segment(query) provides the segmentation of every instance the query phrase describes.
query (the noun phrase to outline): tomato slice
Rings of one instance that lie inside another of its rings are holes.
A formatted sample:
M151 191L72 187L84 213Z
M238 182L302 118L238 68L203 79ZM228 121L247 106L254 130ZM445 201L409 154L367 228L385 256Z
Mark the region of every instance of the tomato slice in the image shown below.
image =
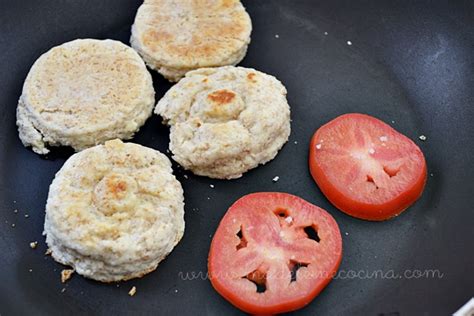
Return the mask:
M416 201L421 195L425 185L427 173L426 163L423 154L418 146L411 140L380 120L364 114L345 114L334 119L317 130L310 143L309 166L311 174L321 190L331 203L344 212L352 216L363 219L376 221L388 219L399 214Z
M296 196L284 193L263 192L246 195L233 204L222 219L211 243L208 261L209 276L213 287L228 301L245 312L256 314L274 314L296 310L308 304L329 283L339 267L342 255L342 240L338 226L333 217L322 209Z

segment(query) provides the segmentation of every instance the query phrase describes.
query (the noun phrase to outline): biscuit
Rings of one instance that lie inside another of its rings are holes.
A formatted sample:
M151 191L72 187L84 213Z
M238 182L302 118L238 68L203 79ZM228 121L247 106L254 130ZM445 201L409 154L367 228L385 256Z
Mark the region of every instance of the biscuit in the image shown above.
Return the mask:
M82 151L71 156L57 174L50 187L46 208L44 233L53 258L60 263L71 266L77 273L89 278L104 282L120 281L142 276L156 269L158 265L172 250L182 237L184 232L184 207L182 187L173 175L169 159L158 151L132 143L123 143L117 139Z
M154 111L163 117L165 123L171 126L169 147L173 154L173 159L193 173L214 178L227 179L238 178L248 170L272 160L287 141L290 133L290 110L286 97L287 92L283 84L274 77L249 68L226 66L217 68L205 68L188 72L185 77L172 87L158 103Z
M145 0L138 10L132 28L131 45L143 58L149 67L157 71L170 81L178 81L188 71L204 67L215 67L227 65L235 65L243 59L246 53L252 28L250 17L239 0Z
M81 39L69 42L53 48L41 56L33 65L25 81L17 109L17 122L20 139L25 146L31 146L34 152L44 154L49 152L48 146L71 146L77 151L117 138L130 139L152 113L154 102L154 91L151 76L138 54L131 48L118 41L107 40Z

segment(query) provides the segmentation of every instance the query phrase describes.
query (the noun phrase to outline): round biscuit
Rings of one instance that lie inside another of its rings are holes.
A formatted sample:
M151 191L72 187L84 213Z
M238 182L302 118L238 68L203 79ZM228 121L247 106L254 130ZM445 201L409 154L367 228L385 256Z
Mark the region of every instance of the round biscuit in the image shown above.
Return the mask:
M198 175L224 179L238 178L245 172L273 159L281 148L287 141L290 133L290 110L286 97L287 92L282 83L272 76L249 68L227 66L216 68L205 68L188 72L185 77L172 87L158 103L154 112L161 115L166 123L171 126L170 139L170 149L173 154L173 159L187 169Z
M143 58L150 68L154 69L171 81L177 81L185 75L188 71L204 67L215 67L227 65L236 65L244 58L249 43L252 26L250 17L239 0L145 0L138 10L132 28L131 45Z
M25 146L31 146L36 153L45 154L49 152L48 146L71 146L77 151L115 138L130 139L152 113L154 102L154 91L151 76L141 58L133 49L118 41L107 40L81 39L65 43L51 49L40 57L33 65L25 81L17 109L17 124L20 138Z
M47 243L55 260L63 264L72 266L77 273L89 278L104 282L120 281L142 276L156 269L158 265L172 250L182 237L184 232L184 212L183 191L181 185L172 173L171 163L167 157L156 150L131 143L124 143L117 139L82 151L71 156L57 174L50 187L46 208L44 231Z

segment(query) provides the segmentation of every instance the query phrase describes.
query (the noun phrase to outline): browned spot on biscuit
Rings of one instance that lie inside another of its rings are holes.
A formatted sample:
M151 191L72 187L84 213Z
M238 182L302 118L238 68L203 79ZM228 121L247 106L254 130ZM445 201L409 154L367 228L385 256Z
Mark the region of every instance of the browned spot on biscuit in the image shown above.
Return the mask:
M109 192L113 193L114 195L118 195L123 192L127 190L127 183L123 181L117 181L116 179L112 178L107 181L107 185Z
M150 45L150 47L155 48L155 44L159 42L172 40L172 36L170 33L161 31L149 30L143 34L143 41L146 45Z
M204 78L202 81L202 82L207 83L208 82L208 78Z
M253 82L255 82L257 81L253 78L257 75L254 73L248 73L247 75L247 79Z
M207 96L210 100L220 105L226 104L231 102L235 97L235 93L232 92L224 89L223 90L219 90L215 91Z
M234 0L223 0L222 3L222 7L227 8L234 6L236 1Z

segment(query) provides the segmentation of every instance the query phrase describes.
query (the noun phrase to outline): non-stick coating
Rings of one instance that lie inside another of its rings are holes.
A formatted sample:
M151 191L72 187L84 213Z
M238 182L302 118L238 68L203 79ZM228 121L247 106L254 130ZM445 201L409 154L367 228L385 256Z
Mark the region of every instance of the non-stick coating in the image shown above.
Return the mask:
M217 294L205 278L207 258L211 237L226 209L237 199L247 193L259 191L282 191L292 193L326 209L336 218L343 235L344 255L340 271L367 271L367 278L341 274L310 305L296 313L300 315L446 315L454 312L474 294L474 241L473 102L474 11L472 1L294 1L244 1L253 22L252 40L247 56L241 64L275 75L286 85L292 112L292 135L275 160L248 173L238 180L218 181L192 175L175 166L175 171L185 190L186 206L186 231L183 240L157 270L144 278L123 283L106 285L84 279L76 275L65 285L60 283L61 266L42 254L46 249L42 234L45 204L49 184L71 151L58 149L44 159L23 147L18 137L15 124L15 110L25 76L35 59L51 47L76 38L113 38L128 43L131 25L140 1L130 0L72 1L42 0L0 1L0 115L0 198L0 311L1 315L112 314L237 315L242 314ZM429 176L425 191L420 200L399 217L386 222L374 223L355 219L341 213L327 201L311 179L307 167L308 143L315 129L335 117L346 112L363 112L382 119L418 143L426 155ZM169 129L154 115L135 137L134 141L166 152ZM432 277L410 278L390 278L391 274L424 269L438 270ZM153 77L158 99L171 85L154 72ZM132 286L137 286L137 294L132 298L126 294ZM34 250L29 247L30 241L39 241L38 248ZM184 280L194 272L197 279ZM271 181L275 176L281 177L277 183ZM426 141L419 140L419 135L426 135ZM384 274L369 275L381 270Z

